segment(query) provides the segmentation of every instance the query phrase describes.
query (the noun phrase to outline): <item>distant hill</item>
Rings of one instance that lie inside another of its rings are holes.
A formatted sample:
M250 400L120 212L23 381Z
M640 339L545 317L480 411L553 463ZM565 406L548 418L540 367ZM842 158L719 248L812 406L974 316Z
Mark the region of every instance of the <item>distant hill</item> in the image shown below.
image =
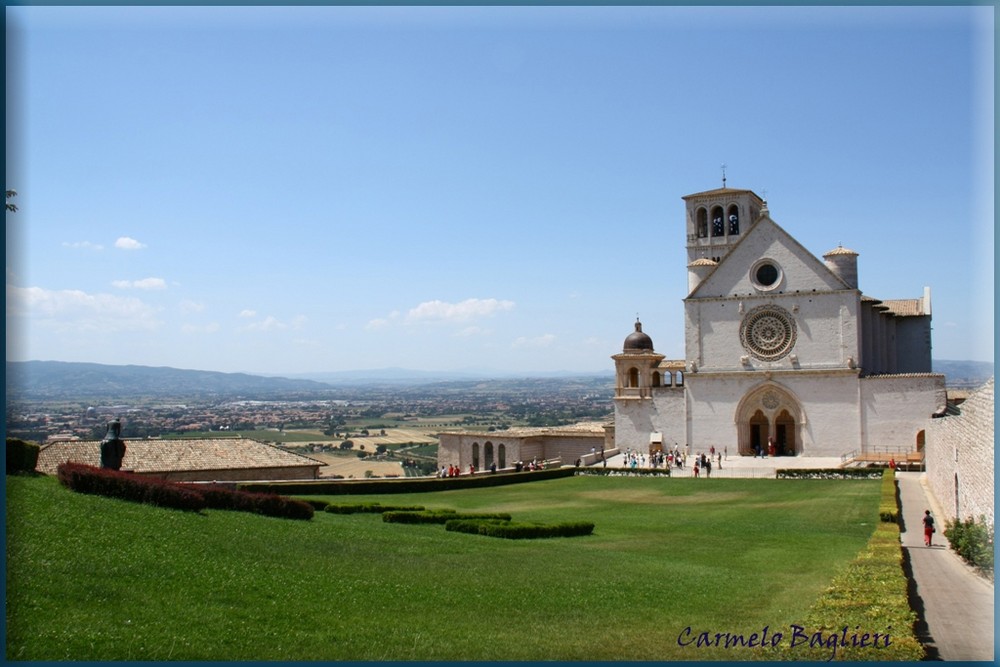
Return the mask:
M100 397L146 396L189 396L194 397L217 396L252 398L278 398L292 394L310 393L331 389L330 385L310 380L260 376L241 373L229 373L131 365L107 365L91 363L47 361L6 362L6 382L9 398L45 399Z
M956 388L975 388L983 384L994 375L994 363L990 362L951 360L932 360L932 366L934 373L943 373L946 377L946 386Z
M565 372L522 374L486 371L446 372L415 371L397 368L375 370L319 373L289 377L274 377L241 373L230 373L132 365L109 365L90 363L47 361L6 362L6 383L9 399L56 399L81 400L86 398L137 397L216 397L254 399L314 398L334 393L352 385L416 386L437 383L464 383L487 380L504 380L510 382L520 379L614 378L611 369L605 373ZM934 360L933 371L945 374L947 386L954 388L976 388L993 376L993 362Z

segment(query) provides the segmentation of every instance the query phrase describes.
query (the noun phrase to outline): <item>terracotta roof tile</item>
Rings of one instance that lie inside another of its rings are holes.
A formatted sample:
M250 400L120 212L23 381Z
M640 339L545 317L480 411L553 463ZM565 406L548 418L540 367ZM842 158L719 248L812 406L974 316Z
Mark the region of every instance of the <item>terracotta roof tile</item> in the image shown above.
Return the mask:
M126 454L121 468L140 473L171 472L201 470L223 470L317 466L325 466L323 462L288 452L256 440L241 438L220 438L216 439L180 440L126 440ZM73 442L60 442L43 445L39 454L37 471L54 475L59 464L70 461L100 466L100 441L78 441Z

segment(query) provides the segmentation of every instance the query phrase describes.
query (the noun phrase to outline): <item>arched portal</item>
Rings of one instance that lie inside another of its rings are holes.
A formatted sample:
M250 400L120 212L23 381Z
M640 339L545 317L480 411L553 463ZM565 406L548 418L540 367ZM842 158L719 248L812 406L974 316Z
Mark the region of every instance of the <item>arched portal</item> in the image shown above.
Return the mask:
M500 443L497 448L498 456L498 467L502 469L506 467L506 449L505 444Z
M638 369L633 367L629 369L628 374L628 387L633 388L637 388L639 385L639 373Z
M802 453L802 428L805 423L805 415L799 401L788 389L774 382L767 382L748 391L738 406L735 415L738 440L738 450L741 455L754 455L759 445L763 454L768 452L769 439L773 439L775 455L794 455Z
M479 463L480 458L479 453L479 443L473 443L472 448L472 464L477 470L480 468Z
M494 455L493 446L492 442L485 442L484 449L485 467L489 468L494 462Z

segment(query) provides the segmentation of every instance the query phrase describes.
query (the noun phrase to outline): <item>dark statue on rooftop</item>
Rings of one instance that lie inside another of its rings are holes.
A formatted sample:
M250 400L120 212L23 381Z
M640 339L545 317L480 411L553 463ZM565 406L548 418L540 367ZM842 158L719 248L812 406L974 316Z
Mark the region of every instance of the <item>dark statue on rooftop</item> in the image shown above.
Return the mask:
M101 467L116 470L120 470L126 450L125 442L120 438L121 426L120 420L117 418L107 424L107 432L100 446L101 460Z

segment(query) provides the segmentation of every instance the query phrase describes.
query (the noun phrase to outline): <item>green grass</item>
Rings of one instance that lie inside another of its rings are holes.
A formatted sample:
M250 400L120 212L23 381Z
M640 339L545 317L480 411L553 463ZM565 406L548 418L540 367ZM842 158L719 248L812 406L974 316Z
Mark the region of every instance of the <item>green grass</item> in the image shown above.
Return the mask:
M680 632L758 632L766 625L781 631L803 616L827 584L863 548L878 519L878 481L599 478L579 477L494 488L391 496L391 503L484 512L510 512L516 521L593 521L593 536L540 540L505 540L448 532L441 527L385 524L377 514L337 515L319 511L309 523L218 511L193 514L72 493L51 478L8 476L7 659L20 660L663 660L757 659L749 649L679 647ZM351 497L352 502L385 501L386 497Z

